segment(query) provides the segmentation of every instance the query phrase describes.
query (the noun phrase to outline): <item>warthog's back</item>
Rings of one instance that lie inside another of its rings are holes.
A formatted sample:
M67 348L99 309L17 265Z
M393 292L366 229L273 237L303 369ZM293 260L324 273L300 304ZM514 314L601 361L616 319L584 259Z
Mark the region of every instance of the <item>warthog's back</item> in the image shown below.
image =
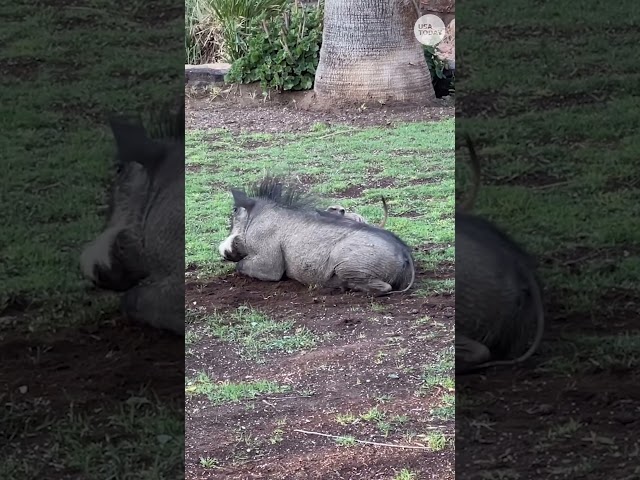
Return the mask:
M341 266L356 283L362 279L376 278L386 282L396 288L400 285L406 286L410 277L407 271L408 265L412 266L409 249L401 240L391 233L363 223L359 223L332 215L328 217L281 210L277 214L278 234L278 247L284 255L287 276L305 284L326 285L336 273L336 267Z
M535 310L531 293L530 277L527 271L531 272L533 266L530 258L513 242L489 223L471 215L456 213L456 332L486 345L495 357L512 357L520 354L526 349L531 333L535 328Z

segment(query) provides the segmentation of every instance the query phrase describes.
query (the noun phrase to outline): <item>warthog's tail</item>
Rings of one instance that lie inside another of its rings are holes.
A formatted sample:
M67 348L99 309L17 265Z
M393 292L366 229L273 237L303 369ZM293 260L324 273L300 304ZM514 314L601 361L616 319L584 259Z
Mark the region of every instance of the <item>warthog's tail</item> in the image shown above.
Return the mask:
M388 207L386 201L386 200L383 195L381 198L383 205L384 212L384 216L383 219L379 225L379 228L384 228L385 225L388 217Z
M402 290L399 290L387 292L381 295L382 296L407 292L413 285L415 280L415 267L414 262L412 257L409 253L407 256L410 264L411 270L411 279L407 287Z
M470 156L472 171L472 182L471 191L466 199L461 204L457 209L467 213L473 208L480 186L480 178L481 174L480 165L475 149L470 137L467 133L465 137Z
M525 268L529 284L531 285L536 314L536 333L533 342L527 351L523 354L515 359L490 361L469 367L466 371L474 371L480 369L484 369L495 366L504 366L513 365L524 362L533 355L540 345L544 332L545 323L544 318L544 310L542 297L539 285L530 268Z

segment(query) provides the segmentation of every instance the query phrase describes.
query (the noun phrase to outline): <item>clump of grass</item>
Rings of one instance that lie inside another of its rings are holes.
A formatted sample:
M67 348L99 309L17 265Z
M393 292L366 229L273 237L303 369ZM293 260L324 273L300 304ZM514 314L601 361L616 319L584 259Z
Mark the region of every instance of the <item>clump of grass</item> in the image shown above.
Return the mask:
M242 306L227 316L215 314L207 318L207 324L209 332L219 339L240 344L246 357L256 361L262 360L262 354L271 351L289 353L314 346L316 341L315 336L305 327L294 328L294 321L275 321L258 311Z
M417 478L415 473L405 468L403 468L397 475L393 477L393 480L414 480Z
M252 399L260 395L286 392L290 388L268 381L260 381L244 383L233 383L228 381L220 382L214 382L202 371L196 378L188 381L185 389L187 394L195 395L200 394L205 395L216 405L228 403L232 403L247 399Z
M190 64L200 64L222 62L227 60L225 53L225 39L222 24L213 12L210 3L205 0L186 0L185 5L185 63Z
M443 450L446 446L447 442L446 438L444 434L440 432L434 432L427 435L427 446L433 451L439 451Z
M250 20L263 14L268 18L280 13L289 0L215 0L208 3L211 10L221 25L221 34L224 41L224 53L229 62L233 62L243 57L247 52L248 44L247 31Z

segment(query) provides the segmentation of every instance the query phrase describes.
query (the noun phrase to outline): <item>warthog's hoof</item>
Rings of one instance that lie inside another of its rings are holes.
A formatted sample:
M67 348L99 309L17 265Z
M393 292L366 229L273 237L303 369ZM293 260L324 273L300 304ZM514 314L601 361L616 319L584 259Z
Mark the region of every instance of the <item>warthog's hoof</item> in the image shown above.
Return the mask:
M116 264L109 269L105 269L96 264L93 268L93 284L98 288L119 292L123 292L128 290L135 286L139 279L140 278L132 275L118 264Z

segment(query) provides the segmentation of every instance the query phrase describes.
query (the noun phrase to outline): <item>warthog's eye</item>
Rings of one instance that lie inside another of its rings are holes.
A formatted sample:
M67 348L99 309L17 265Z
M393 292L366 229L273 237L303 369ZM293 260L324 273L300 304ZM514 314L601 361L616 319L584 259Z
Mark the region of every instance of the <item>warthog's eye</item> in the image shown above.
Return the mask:
M238 209L239 208L235 207L232 209L232 211L234 214L237 213Z

